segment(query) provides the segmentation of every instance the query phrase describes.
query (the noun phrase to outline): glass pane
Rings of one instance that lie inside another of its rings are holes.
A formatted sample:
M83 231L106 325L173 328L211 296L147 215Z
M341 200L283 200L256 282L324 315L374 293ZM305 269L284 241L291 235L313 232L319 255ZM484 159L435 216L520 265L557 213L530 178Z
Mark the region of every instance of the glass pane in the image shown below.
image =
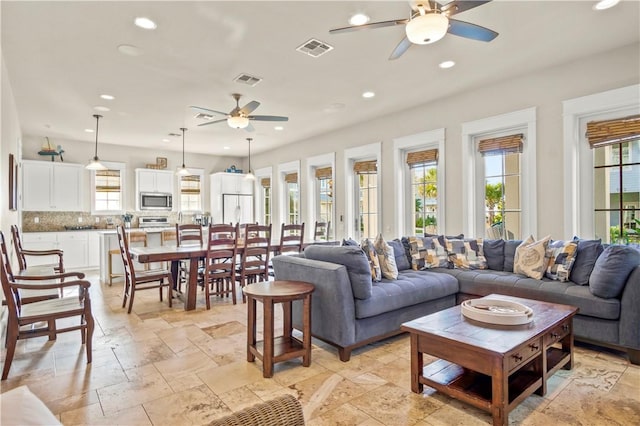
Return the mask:
M503 238L508 239L521 239L522 237L521 233L520 212L504 212L504 233Z
M504 157L501 155L484 155L485 176L489 177L494 176L498 176L502 174L503 166L502 162Z
M518 175L505 176L504 201L504 209L520 209L520 202L521 198L520 193L520 176Z
M504 164L505 174L507 175L520 174L520 161L521 153L506 153L504 157Z
M619 223L620 219L619 212L595 212L594 217L595 238L601 238L603 243L616 243L621 241L621 237Z
M611 169L607 168L602 168L598 169L594 169L594 190L593 194L594 200L594 209L607 209L611 208L611 185L610 179L611 173Z

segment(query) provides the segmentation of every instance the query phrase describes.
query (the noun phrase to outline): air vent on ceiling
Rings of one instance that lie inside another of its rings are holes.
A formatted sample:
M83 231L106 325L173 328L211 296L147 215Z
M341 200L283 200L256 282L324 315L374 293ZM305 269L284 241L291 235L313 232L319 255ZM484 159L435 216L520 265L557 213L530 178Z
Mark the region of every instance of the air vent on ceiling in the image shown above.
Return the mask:
M206 120L211 120L215 117L213 115L204 113L199 113L195 115L194 118Z
M316 39L311 39L300 46L296 50L303 53L316 58L324 54L333 49L333 46L328 45L328 44Z
M248 74L243 73L236 77L233 81L251 86L252 87L256 86L256 85L262 81L262 79L258 77L252 76Z

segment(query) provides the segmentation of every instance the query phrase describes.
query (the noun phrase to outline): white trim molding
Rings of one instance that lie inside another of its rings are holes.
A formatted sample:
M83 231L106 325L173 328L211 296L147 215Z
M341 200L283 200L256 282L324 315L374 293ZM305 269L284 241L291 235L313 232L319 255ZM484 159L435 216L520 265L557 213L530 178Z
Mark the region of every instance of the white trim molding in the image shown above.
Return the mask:
M593 238L595 234L594 223L593 188L593 154L585 140L584 127L589 118L611 114L612 117L636 114L640 114L640 84L638 84L563 101L564 182L564 230L565 236L575 235L586 238Z
M317 197L318 193L318 185L315 176L315 168L332 166L332 178L335 183L335 152L334 152L306 158L306 206L307 204L306 220L302 221L307 223L306 228L306 234L305 239L310 241L314 239L314 226L317 219L318 211L319 210ZM333 208L331 220L332 226L335 226L335 191L336 187L334 184Z
M441 128L393 139L394 159L394 188L398 189L395 194L396 223L393 235L414 235L411 205L408 190L411 184L411 174L405 163L406 153L420 149L438 149L437 181L438 189L437 201L438 205L437 222L438 228L443 234L446 228L445 221L445 128Z
M378 230L382 230L381 222L382 210L381 171L382 167L381 154L381 142L374 143L344 150L344 168L346 199L345 237L359 239L361 233L357 232L356 220L357 206L355 173L354 175L353 166L356 161L369 160L376 160L377 164L378 184Z
M525 138L522 155L521 168L521 216L522 236L536 235L537 229L537 215L536 184L537 180L536 167L536 107L531 107L526 109L515 111L462 124L462 167L464 196L463 201L463 216L466 220L463 225L463 231L465 235L474 236L484 236L484 230L481 226L484 222L484 217L480 213L478 206L482 185L478 183L479 179L476 163L476 151L474 145L477 138L487 134L514 130L523 131Z

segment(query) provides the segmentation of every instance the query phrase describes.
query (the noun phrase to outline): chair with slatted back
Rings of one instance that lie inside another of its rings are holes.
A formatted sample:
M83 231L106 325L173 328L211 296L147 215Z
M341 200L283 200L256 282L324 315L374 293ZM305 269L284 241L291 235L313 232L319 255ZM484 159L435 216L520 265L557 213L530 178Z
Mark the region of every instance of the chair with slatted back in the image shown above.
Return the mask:
M120 225L117 228L118 241L124 266L125 281L123 295L123 302L122 306L124 309L129 299L128 313L131 313L132 308L136 291L158 288L161 302L163 299L162 291L163 287L167 287L169 307L172 307L172 301L173 279L170 271L166 269L158 269L142 271L136 271L133 261L130 254L126 232L124 226Z
M127 236L128 242L130 247L136 245L147 247L147 235L145 231L128 231ZM113 285L113 277L124 277L124 273L113 273L113 255L117 255L120 256L120 248L109 250L108 255L108 272L109 286ZM149 270L149 264L142 265L134 263L139 269L141 268L145 270Z
M277 252L278 254L293 253L300 253L303 249L304 233L305 223L300 224L282 224L279 246Z
M247 284L262 281L267 281L269 273L269 260L271 249L271 238L272 224L267 225L247 225L247 238L245 238L243 245L241 258L239 267L237 271L236 278L242 288ZM246 300L243 293L243 302Z
M207 254L205 258L203 272L203 279L205 290L206 308L210 310L210 300L211 296L227 296L231 295L233 304L236 304L236 265L237 247L239 231L239 226L220 224L222 225L211 225L208 230Z
M194 245L202 245L203 241L202 225L194 224L180 224L176 223L176 238L177 246ZM177 291L181 291L182 283L186 283L188 281L189 271L189 261L180 260L178 267ZM203 265L203 260L201 259L198 263L198 267L200 271Z
M314 228L314 241L323 241L321 240L327 241L329 240L330 222L322 222L316 221Z
M6 334L6 353L4 366L2 374L2 381L7 378L13 359L18 340L43 336L48 336L50 340L55 340L59 333L80 330L82 344L86 345L87 364L92 362L92 338L94 327L94 321L92 316L89 290L90 282L83 280L67 280L63 282L57 276L50 279L42 279L37 283L23 281L19 278L10 275L3 260L0 264L0 279L7 307L8 315ZM49 290L53 289L62 294L64 289L76 288L78 293L70 296L25 303L20 299L20 295L23 290ZM65 327L57 327L56 321L75 317L79 320L76 324L65 322Z
M48 256L58 256L58 262L50 265L41 265L33 269L29 273L40 275L43 273L50 273L45 269L53 268L53 272L64 273L63 255L63 251L59 249L39 250L25 250L23 247L18 227L15 225L11 225L11 230L14 247L18 261L19 270L24 271L28 269L27 260L27 256L37 257Z

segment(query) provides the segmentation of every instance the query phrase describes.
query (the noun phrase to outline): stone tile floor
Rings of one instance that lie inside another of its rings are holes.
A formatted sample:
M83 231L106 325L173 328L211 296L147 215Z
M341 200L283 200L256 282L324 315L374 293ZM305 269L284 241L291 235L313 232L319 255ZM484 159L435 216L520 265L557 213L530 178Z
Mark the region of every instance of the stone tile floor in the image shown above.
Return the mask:
M48 342L46 337L20 341L8 380L1 383L2 393L25 383L65 425L84 424L162 425L205 424L218 417L284 393L293 394L303 403L307 425L479 425L492 423L489 414L426 388L421 395L410 392L410 357L408 336L399 336L355 350L349 363L339 361L336 349L319 341L313 340L312 365L305 369L299 360L276 364L274 378L263 379L260 362L246 362L246 305L213 298L211 311L204 310L204 296L200 292L198 310L184 312L179 301L171 308L160 302L156 291L138 292L131 316L121 308L121 283L111 287L99 283L96 270L86 276L93 284L91 290L96 328L94 336L93 363L88 366L78 333L61 334L56 342ZM561 370L551 378L547 395L529 397L509 415L510 425L623 425L640 424L640 367L629 364L625 357L596 347L577 346L574 367L571 371Z

